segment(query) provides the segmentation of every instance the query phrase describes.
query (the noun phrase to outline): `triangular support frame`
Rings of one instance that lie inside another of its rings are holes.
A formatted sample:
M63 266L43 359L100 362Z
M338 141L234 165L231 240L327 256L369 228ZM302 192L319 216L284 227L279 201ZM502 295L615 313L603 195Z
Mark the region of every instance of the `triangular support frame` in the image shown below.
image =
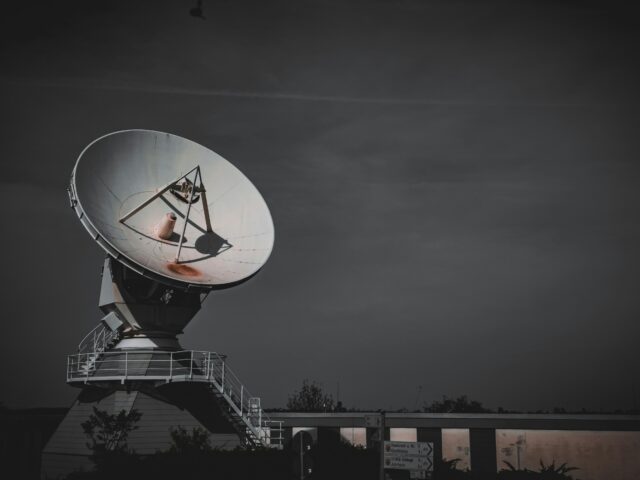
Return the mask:
M167 184L150 197L124 215L119 220L120 223L124 223L130 218L175 186L184 179L192 183L193 187L190 192L187 211L184 221L182 232L178 246L178 250L175 259L175 263L179 263L179 259L182 247L184 236L189 219L191 207L195 193L197 192L201 194L206 226L206 231L209 233L213 232L211 225L210 215L207 202L206 191L202 178L200 166L198 165L185 174L179 177L174 181ZM188 178L193 173L193 182Z

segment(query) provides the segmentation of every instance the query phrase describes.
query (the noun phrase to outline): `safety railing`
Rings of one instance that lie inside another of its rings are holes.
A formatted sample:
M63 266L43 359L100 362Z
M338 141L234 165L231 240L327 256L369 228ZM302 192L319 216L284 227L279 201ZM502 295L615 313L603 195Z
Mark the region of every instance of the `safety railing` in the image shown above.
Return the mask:
M101 323L100 323L90 331L82 340L78 346L78 350L79 354L97 353L101 353L107 349L112 343L118 339L119 333L117 330L113 331L105 326Z
M87 383L111 381L127 382L131 381L192 382L207 382L228 403L236 417L243 421L247 429L247 435L253 443L268 446L281 446L283 442L282 421L273 421L262 410L259 398L252 395L226 363L226 357L215 352L197 351L178 351L174 352L142 350L123 351L87 352L67 356L67 383Z

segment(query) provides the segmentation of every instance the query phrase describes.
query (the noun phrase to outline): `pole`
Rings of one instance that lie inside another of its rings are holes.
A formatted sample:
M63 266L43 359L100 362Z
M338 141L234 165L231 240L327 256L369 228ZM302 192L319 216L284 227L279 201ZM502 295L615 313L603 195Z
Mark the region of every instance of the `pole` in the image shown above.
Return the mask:
M193 184L192 189L189 196L187 212L184 221L183 227L182 234L179 241L177 253L175 259L175 263L179 263L179 259L184 239L184 237L189 218L192 202L193 204L193 198L195 193L196 183L199 177L199 169L195 169L194 181Z
M120 218L119 222L123 223L132 216L154 201L154 200L162 195L171 188L178 182L190 174L199 167L195 167L187 173L176 180L167 184L163 187L157 192L149 198Z
M383 410L380 415L380 428L379 432L380 446L380 473L379 480L385 480L384 466L384 453L385 431L385 413Z
M304 465L303 458L304 460L303 443L303 435L299 433L300 441L300 480L304 480Z
M206 227L207 232L209 233L213 232L211 224L210 215L207 200L206 194L206 190L203 183L199 166L198 168L199 175L200 181L200 191L202 199L203 211L205 217Z

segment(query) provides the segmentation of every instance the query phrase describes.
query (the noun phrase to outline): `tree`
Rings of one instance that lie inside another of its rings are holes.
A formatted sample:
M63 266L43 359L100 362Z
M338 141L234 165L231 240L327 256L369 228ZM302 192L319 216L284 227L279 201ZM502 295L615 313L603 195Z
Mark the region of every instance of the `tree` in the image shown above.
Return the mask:
M332 396L324 393L321 387L315 381L311 382L305 379L300 390L295 392L289 396L287 403L287 409L292 411L307 412L321 412L332 411L334 407L334 402Z
M109 414L108 412L98 409L94 406L93 411L88 420L81 424L84 432L89 439L87 447L92 450L94 461L98 460L105 455L110 453L121 454L131 453L128 448L127 441L130 432L138 428L136 424L143 415L133 408L128 413L122 409L118 414Z
M172 440L172 444L169 450L169 453L184 455L183 454L190 455L208 453L213 450L210 444L209 433L201 427L194 427L191 432L181 426L174 428L170 428L170 433Z
M483 407L482 403L474 400L469 400L465 394L455 399L444 396L443 397L442 401L435 401L430 404L425 403L423 410L428 413L490 413L492 410Z

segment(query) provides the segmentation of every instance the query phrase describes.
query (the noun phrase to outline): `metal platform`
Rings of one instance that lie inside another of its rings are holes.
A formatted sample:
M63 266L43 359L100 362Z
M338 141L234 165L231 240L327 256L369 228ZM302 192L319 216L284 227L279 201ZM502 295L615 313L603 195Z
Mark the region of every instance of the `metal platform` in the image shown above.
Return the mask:
M71 355L67 359L67 383L81 387L85 385L106 386L115 382L123 384L127 382L149 382L157 384L183 382L198 382L207 384L213 394L227 405L231 420L242 427L242 432L249 446L258 446L283 448L282 421L271 420L261 407L260 397L253 397L227 365L225 356L214 352L186 350L182 351L169 351L147 350L132 351L126 350L102 351L98 350Z

